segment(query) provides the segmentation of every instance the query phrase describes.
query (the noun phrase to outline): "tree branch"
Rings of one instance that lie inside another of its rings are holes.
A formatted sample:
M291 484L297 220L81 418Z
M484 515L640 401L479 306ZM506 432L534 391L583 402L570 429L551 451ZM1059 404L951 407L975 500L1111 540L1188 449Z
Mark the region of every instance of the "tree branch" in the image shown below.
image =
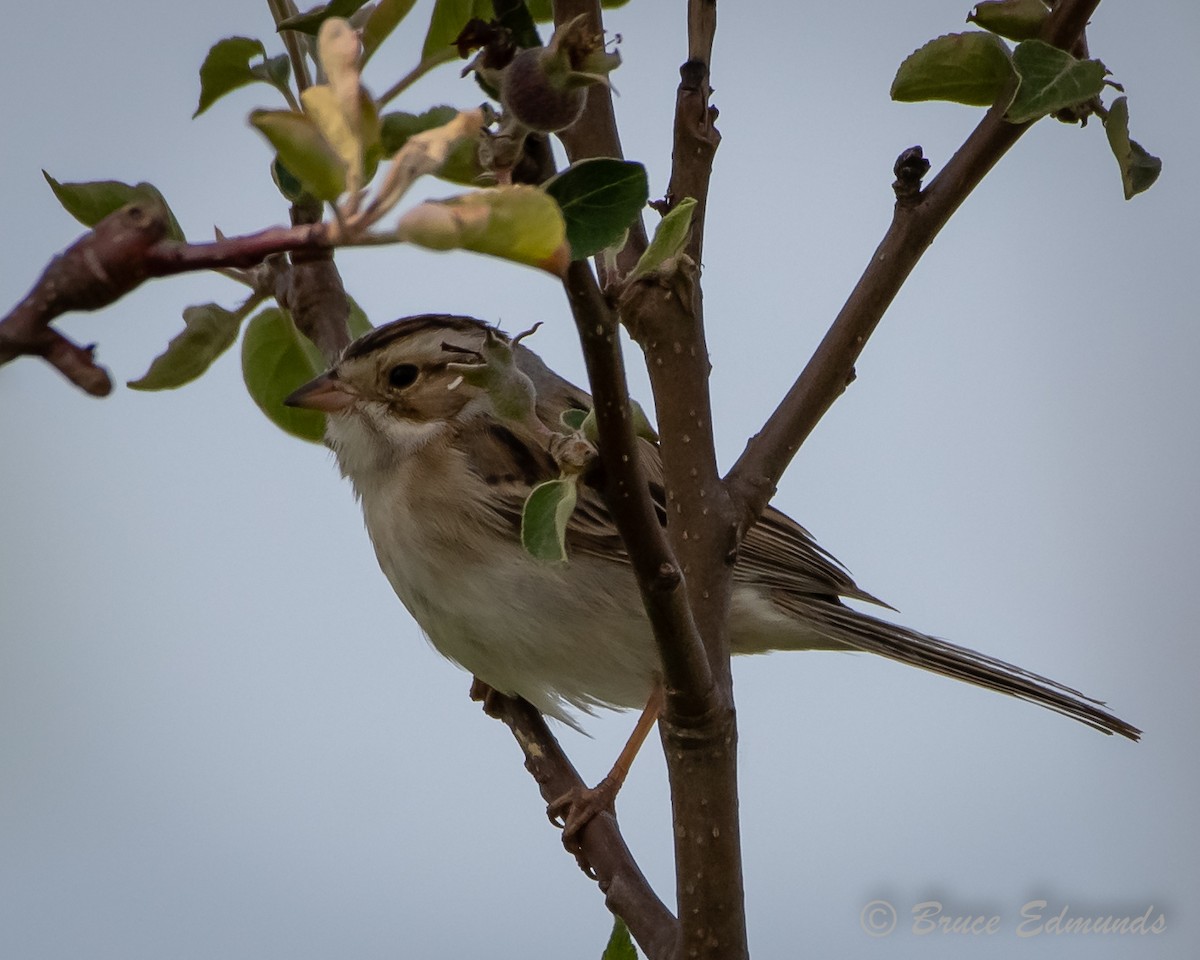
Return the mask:
M278 278L276 297L280 305L289 310L298 330L316 346L331 366L350 342L349 325L349 303L331 247L294 248L289 255L290 269ZM323 211L319 201L293 204L291 211L292 225L300 227L319 224Z
M625 158L616 121L611 88L604 84L594 84L588 88L588 96L583 114L575 123L558 135L571 162L596 157ZM588 15L590 24L598 33L603 31L602 11L599 0L556 0L553 6L556 28L580 15ZM649 241L640 215L631 223L628 242L617 257L618 270L623 274L630 271L646 248ZM597 268L604 283L609 281L601 258L597 258Z
M167 226L166 213L149 205L131 204L112 213L52 260L28 294L0 322L0 366L22 355L39 356L51 363L71 381L93 395L106 396L113 386L107 373L93 361L91 348L78 347L48 325L59 316L70 311L93 311L110 305L148 280L196 270L255 266L275 254L299 252L293 280L306 253L313 264L308 283L290 301L314 334L314 340L326 353L345 344L344 315L340 334L332 317L304 319L304 309L312 299L306 292L330 281L328 273L333 270L331 224L305 221L307 214L291 227L275 227L242 237L224 238L210 243L192 244L166 239ZM340 279L336 279L336 293L344 298Z
M676 842L677 894L682 925L681 955L735 957L747 955L736 787L736 738L726 629L734 523L716 467L708 386L709 367L696 271L683 270L668 278L639 281L624 291L620 305L621 319L645 351L662 432L670 546L686 577L687 600L679 609L704 639L708 664L715 683L703 697L684 697L687 688L675 689L667 668L667 703L660 725L671 783ZM688 10L689 60L683 67L676 101L675 144L669 201L692 195L699 203L687 252L698 264L702 248L704 203L718 137L712 123L717 112L709 107L708 69L715 26L715 4L710 0L691 0ZM590 156L621 156L609 90L595 86L582 119L561 136L572 162ZM610 380L596 354L619 354L614 322L595 322L606 306L596 293L589 299L581 288L572 299L599 416L601 383ZM678 619L667 618L666 630L677 629L674 637L655 624L662 657L697 656L678 647L695 643L677 634ZM585 12L600 29L599 4L588 0L560 0L554 5L558 24ZM646 247L645 234L637 229L618 259L618 269L627 273ZM631 557L653 570L642 543L632 540L622 525ZM642 590L649 610L655 591ZM592 277L583 265L573 263L572 269ZM609 443L601 433L601 455Z
M690 196L697 201L686 251L675 270L635 281L621 292L621 318L645 353L660 425L671 546L685 573L689 604L702 638L715 682L715 709L700 717L666 711L659 727L670 777L675 833L676 882L682 956L727 960L748 957L737 784L737 730L732 687L728 617L736 543L736 520L716 464L709 380L710 371L699 276L703 247L705 208L719 136L714 124L718 112L710 104L710 64L716 24L716 0L689 0L687 8L688 60L681 66L676 98L671 176L667 196L668 205Z
M297 90L301 93L312 84L300 36L294 30L283 30L280 34L293 69ZM297 14L297 8L293 0L267 0L270 11L277 28L282 21Z
M927 188L916 194L899 190L892 223L846 303L796 382L726 476L727 486L741 517L742 534L754 524L774 493L779 478L814 427L852 379L854 363L892 300L936 235L980 181L1032 123L1013 124L1003 119L1006 98L1002 96ZM1063 48L1073 47L1100 0L1059 0L1040 34L1043 40Z
M591 819L577 835L578 849L576 853L585 872L598 881L609 909L623 920L649 960L667 960L675 955L679 926L677 920L650 887L623 839L614 814L603 812ZM525 701L489 691L482 697L473 686L472 697L483 700L486 712L507 724L525 756L525 766L538 784L542 796L548 804L585 784L540 714Z
M593 397L599 435L599 451L607 479L607 502L627 548L656 638L663 667L667 713L693 717L711 714L714 698L712 674L682 586L683 575L668 544L652 502L638 452L638 443L633 427L616 315L606 302L586 261L571 262L564 285L579 334Z
M106 396L113 386L109 377L93 360L91 347L82 349L48 326L51 320L67 311L99 309L112 303L151 276L150 251L163 242L168 230L166 212L160 208L133 204L114 212L62 253L53 258L28 294L0 322L0 366L21 355L41 356L77 385L94 396Z

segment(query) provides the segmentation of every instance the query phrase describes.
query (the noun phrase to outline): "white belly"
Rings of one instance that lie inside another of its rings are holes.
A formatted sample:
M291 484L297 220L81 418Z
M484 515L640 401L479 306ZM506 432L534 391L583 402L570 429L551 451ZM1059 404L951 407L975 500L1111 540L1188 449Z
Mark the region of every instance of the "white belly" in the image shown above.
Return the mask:
M583 555L565 564L547 564L526 555L512 531L496 529L458 504L404 506L401 498L361 489L365 517L381 567L396 593L439 652L500 692L523 697L544 713L573 724L564 704L591 712L593 706L644 707L659 667L652 635L629 568Z

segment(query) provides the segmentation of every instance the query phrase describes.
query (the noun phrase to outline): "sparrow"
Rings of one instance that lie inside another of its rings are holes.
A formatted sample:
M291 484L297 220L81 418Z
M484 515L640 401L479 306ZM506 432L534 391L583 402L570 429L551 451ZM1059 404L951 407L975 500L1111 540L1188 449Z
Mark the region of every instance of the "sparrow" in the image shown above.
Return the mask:
M596 459L579 478L577 504L566 526L567 562L545 562L524 551L520 538L523 504L534 486L561 474L545 440L547 432L562 431L563 412L590 410L591 396L552 371L533 351L480 320L465 316L426 313L382 325L347 346L331 369L294 392L285 403L326 413L326 441L360 502L378 562L396 594L439 652L499 693L525 699L544 714L578 729L577 711L592 713L597 708L642 708L655 701L661 672L657 650L625 547L604 501L604 470ZM864 651L1036 703L1102 731L1137 740L1141 732L1075 689L1000 660L873 616L842 603L846 599L888 606L857 586L847 571L797 523L770 505L742 541L734 568L728 630L734 655L787 650ZM492 394L462 370L485 364L488 345L498 340L510 347L516 367L529 378L535 393L536 425L499 415ZM658 444L641 438L639 453L661 524L668 523Z

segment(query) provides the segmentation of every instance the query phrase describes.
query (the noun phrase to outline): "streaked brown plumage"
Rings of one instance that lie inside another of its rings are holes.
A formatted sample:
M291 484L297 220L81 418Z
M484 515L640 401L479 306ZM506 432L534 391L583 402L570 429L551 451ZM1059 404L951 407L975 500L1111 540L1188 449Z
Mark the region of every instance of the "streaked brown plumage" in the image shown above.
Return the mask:
M499 691L522 696L546 713L575 725L567 707L642 707L653 687L658 659L625 550L604 504L599 467L586 474L567 531L568 564L547 566L526 555L518 542L522 507L532 486L559 473L543 442L522 426L496 418L486 392L462 382L451 366L479 357L488 326L470 317L423 315L387 323L349 346L331 372L294 394L291 402L329 411L327 440L363 503L365 520L382 567L399 596L438 650ZM991 657L859 612L841 602L841 597L877 603L800 525L770 506L744 539L735 569L729 634L735 654L808 649L866 651L1039 704L1101 730L1137 739L1140 732L1077 690ZM590 407L590 396L552 372L533 352L518 344L515 360L536 386L538 419L553 429L565 409ZM656 444L642 440L641 454L660 517L665 522L661 464Z

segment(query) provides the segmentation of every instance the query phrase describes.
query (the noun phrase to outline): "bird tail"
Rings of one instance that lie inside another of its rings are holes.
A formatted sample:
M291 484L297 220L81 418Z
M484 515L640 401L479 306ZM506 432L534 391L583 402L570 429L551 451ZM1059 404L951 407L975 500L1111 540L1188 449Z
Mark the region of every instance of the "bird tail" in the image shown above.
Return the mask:
M1063 684L990 656L861 613L846 606L825 601L811 603L794 597L777 597L775 602L803 620L811 629L851 648L880 655L890 659L1038 704L1110 735L1115 733L1134 741L1140 740L1141 731L1103 708L1105 704Z

